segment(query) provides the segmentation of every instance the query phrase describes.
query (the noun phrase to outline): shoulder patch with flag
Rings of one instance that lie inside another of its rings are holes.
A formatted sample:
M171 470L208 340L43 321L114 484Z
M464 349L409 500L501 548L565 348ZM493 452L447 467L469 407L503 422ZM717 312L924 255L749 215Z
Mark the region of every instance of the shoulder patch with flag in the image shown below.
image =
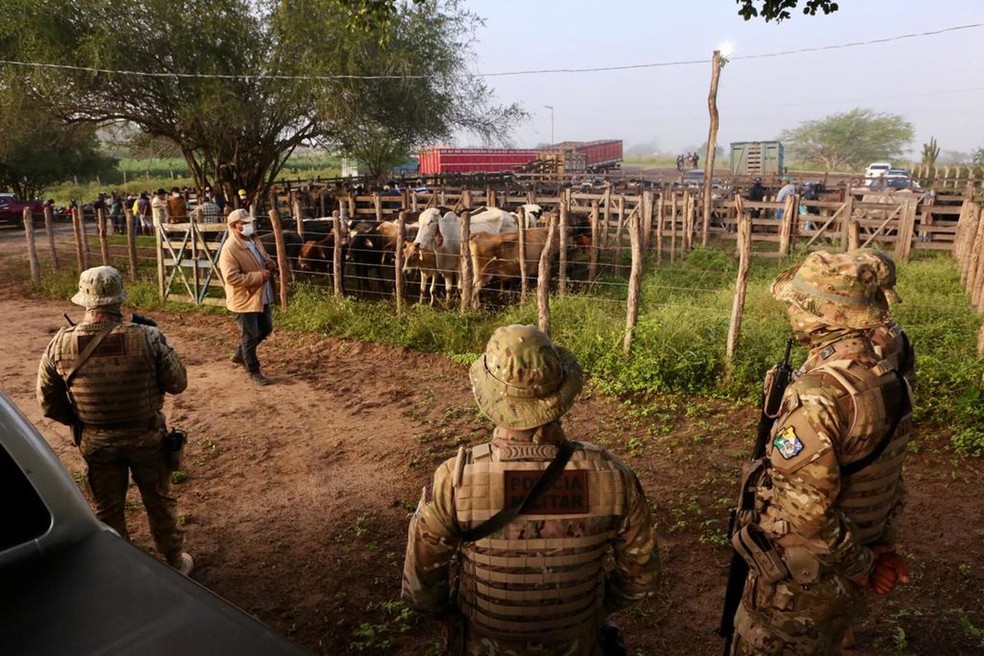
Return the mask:
M793 458L801 452L805 446L796 434L793 426L787 426L774 437L773 445L784 459L789 459Z

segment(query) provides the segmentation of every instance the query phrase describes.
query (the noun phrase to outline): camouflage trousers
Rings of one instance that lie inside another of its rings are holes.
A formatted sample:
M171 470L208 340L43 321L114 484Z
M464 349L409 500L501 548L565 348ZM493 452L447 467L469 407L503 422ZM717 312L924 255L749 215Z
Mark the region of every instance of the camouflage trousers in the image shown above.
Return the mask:
M123 538L129 540L125 517L125 503L130 474L140 493L148 516L150 530L157 549L169 563L175 562L182 552L184 537L177 521L177 502L170 492L170 475L159 440L153 441L143 440L111 442L98 439L85 439L80 446L86 465L86 481L93 499L98 519L117 531Z
M814 584L800 585L788 579L772 584L766 583L753 574L746 583L741 604L735 616L735 636L731 652L733 656L771 655L828 656L840 654L842 639L850 624L864 612L865 602L863 590L847 579L833 574L823 574Z

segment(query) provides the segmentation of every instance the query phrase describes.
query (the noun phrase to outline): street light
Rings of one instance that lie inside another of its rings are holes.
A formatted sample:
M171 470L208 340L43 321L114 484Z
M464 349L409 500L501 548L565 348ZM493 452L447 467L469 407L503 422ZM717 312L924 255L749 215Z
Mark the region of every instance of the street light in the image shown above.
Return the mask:
M550 144L553 145L554 141L554 106L546 105L543 107L550 110Z

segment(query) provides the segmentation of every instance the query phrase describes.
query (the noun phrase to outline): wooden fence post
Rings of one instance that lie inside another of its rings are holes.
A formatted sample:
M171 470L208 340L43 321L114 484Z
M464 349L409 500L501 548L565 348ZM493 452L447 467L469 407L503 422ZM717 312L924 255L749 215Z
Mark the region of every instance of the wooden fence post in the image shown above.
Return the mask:
M851 230L857 231L858 227L853 217L854 198L850 191L849 185L846 191L843 210L841 230L842 231L841 246L843 252L856 250L859 236L856 232L854 236L855 242L853 249L851 246ZM853 228L851 224L855 224Z
M527 281L526 238L526 219L525 210L521 207L517 213L519 217L518 232L518 255L520 275L520 303L524 302L526 298L528 288Z
M642 192L643 215L643 251L647 253L650 249L653 225L653 194L652 190L646 190Z
M847 223L847 230L848 234L846 242L846 251L853 251L859 249L860 237L860 226L858 220L852 218Z
M624 210L624 205L625 197L621 193L618 198L617 207L617 223L615 233L615 271L618 271L622 264L622 233L625 226L626 218Z
M673 197L672 197L670 234L671 238L670 251L670 261L671 263L675 262L676 257L677 235L678 211L678 198L676 193L672 191Z
M58 271L60 267L55 241L52 211L51 206L46 204L44 208L44 216L45 226L52 264L54 270Z
M559 216L558 263L558 296L563 297L566 295L567 280L567 260L568 238L568 215L570 200L570 188L563 192L560 199Z
M22 217L27 244L29 263L32 282L36 285L40 284L40 265L36 245L31 208L28 206L23 209Z
M373 202L374 206L375 215L375 219L378 223L382 221L382 206L381 197L378 192L373 192L372 197Z
M661 185L659 197L657 203L656 245L657 264L661 265L663 261L663 241L665 213L666 184Z
M591 238L591 246L589 256L588 281L593 282L597 276L598 262L598 257L600 245L599 212L599 200L592 200L592 207L590 216Z
M549 336L550 330L550 318L549 291L551 279L550 264L556 227L556 220L551 216L548 222L546 244L540 256L538 270L537 298L538 312L538 328Z
M400 211L397 220L397 232L394 257L394 287L396 302L396 312L398 317L403 316L403 307L404 303L403 292L403 248L405 231L406 211Z
M333 217L333 231L334 235L333 244L333 264L332 269L334 294L336 298L340 298L344 295L343 274L344 267L342 251L342 246L343 230L342 226L347 214L346 204L342 204L338 215Z
M274 235L279 277L279 291L280 303L283 309L286 309L288 305L288 290L289 272L285 246L281 222L278 211L272 208L269 212L269 216Z
M72 216L73 230L76 246L77 264L80 272L88 268L85 255L85 251L83 243L85 239L81 216L82 211L80 207L72 208Z
M130 272L130 281L136 283L137 281L137 273L138 264L136 244L136 228L134 224L134 218L130 207L124 207L124 218L126 226L127 249Z
M104 210L100 207L96 212L98 236L100 247L100 252L103 266L110 264L106 226L106 219Z
M740 335L749 271L749 262L751 238L751 218L746 218L743 213L739 196L735 198L739 210L737 219L738 223L738 235L739 265L727 340L726 351L726 358L729 375L733 362L738 340Z
M606 247L608 246L609 235L608 235L611 216L612 190L610 185L606 190L603 200L604 202L604 219L601 227L602 231L601 237L603 245Z
M796 206L796 195L794 194L785 199L784 210L783 216L780 224L779 239L779 254L780 258L784 258L789 254L793 220L797 220L794 213Z
M159 298L162 302L165 299L166 287L164 257L164 241L165 237L168 233L165 232L165 225L155 217L153 223L155 235L155 239L157 266L157 274Z
M472 306L472 277L470 251L469 247L470 239L470 211L465 211L461 213L460 221L461 225L460 276L461 300L460 310L462 314L468 313Z
M292 206L296 225L297 233L303 244L304 238L304 219L300 201L300 199L294 194Z
M967 289L972 298L972 302L975 307L978 306L981 300L980 295L980 288L982 281L984 281L984 247L984 214L982 214L982 219L978 223L974 240L968 255L968 264Z
M918 199L914 198L907 198L904 203L904 207L900 217L899 227L897 233L895 254L896 258L904 262L908 262L910 255L915 222Z
M626 327L623 339L623 353L628 357L631 352L631 346L639 311L639 299L641 284L643 256L641 240L641 213L638 209L629 216L629 230L631 254L631 266L629 279L626 318Z

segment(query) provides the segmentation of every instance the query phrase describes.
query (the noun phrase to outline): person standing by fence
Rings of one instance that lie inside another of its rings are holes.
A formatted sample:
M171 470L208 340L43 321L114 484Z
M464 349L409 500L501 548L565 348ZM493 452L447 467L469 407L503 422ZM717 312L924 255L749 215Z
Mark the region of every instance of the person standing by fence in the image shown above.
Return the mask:
M752 186L747 193L747 199L752 202L763 202L765 197L766 191L762 183L762 177L756 177ZM753 220L761 216L761 208L752 208L750 211L750 216Z
M234 364L244 366L251 381L258 385L270 385L270 379L263 375L256 352L257 346L273 331L272 308L274 296L271 280L272 273L276 268L276 263L266 252L255 232L255 220L242 208L228 214L228 236L219 256L219 265L224 281L227 309L234 314L240 333L240 342L231 359Z
M910 432L911 406L908 383L892 364L878 355L866 332L888 322L887 302L871 265L850 255L816 251L802 263L780 274L772 283L772 296L786 304L794 336L809 349L807 360L785 393L763 457L748 467L738 514L732 545L750 566L742 599L734 619L735 633L731 654L742 656L769 654L839 654L848 625L864 611L866 590L882 596L910 580L905 562L896 551L900 518L906 495L901 475Z

